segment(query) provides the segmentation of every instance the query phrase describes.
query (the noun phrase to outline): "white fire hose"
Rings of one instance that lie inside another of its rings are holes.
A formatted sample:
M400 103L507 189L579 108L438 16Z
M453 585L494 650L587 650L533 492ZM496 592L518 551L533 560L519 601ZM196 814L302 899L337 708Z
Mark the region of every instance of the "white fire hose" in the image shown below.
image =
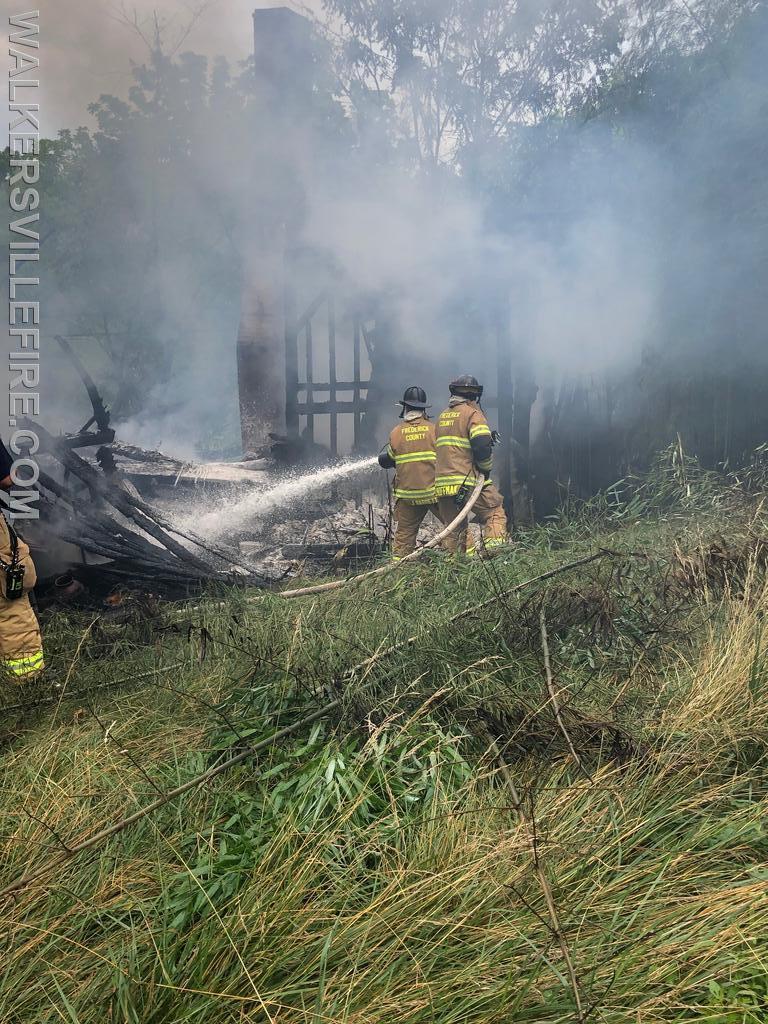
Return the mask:
M285 598L292 598L325 592L342 588L348 585L358 583L364 580L383 575L398 569L405 564L416 560L423 556L426 552L436 547L448 536L453 533L466 521L482 490L486 480L481 475L476 482L473 491L453 521L425 545L400 559L378 568L346 579L313 586L278 592L278 596Z

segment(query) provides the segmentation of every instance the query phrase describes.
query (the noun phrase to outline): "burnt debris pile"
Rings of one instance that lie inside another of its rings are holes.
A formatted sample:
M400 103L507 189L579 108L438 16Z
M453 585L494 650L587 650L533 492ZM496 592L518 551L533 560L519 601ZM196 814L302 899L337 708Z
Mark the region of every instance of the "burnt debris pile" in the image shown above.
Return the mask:
M174 486L196 480L202 470L168 456L116 441L108 410L92 378L64 338L58 337L59 343L81 376L94 412L80 430L55 436L36 422L34 428L39 440L41 518L25 531L42 564L62 579L62 570L73 570L75 584L79 576L99 577L104 586L130 583L171 594L194 591L210 581L230 582L234 579L255 587L270 583L270 577L241 561L236 551L214 544L174 522L168 512L147 499L162 481ZM204 468L211 475L227 481L259 480L258 469L216 465ZM79 591L77 587L58 587L59 591Z
M54 437L37 424L42 443L40 481L43 510L39 542L44 549L56 540L79 550L83 564L116 581L128 578L139 584L150 583L155 587L173 590L197 589L206 582L239 580L250 585L263 585L269 582L268 577L240 561L236 553L215 545L178 526L159 508L145 500L109 445L99 446L94 459L85 458L72 445L71 436Z
M359 479L375 462L374 458L328 464L330 453L320 446L274 435L262 449L247 453L242 461L193 463L117 440L108 410L92 378L64 338L58 339L83 381L94 413L79 430L55 435L36 423L39 447L41 518L25 530L41 568L41 600L88 603L94 598L132 590L182 598L213 582L253 587L269 586L288 575L320 569L348 571L368 564L382 553L392 533L392 516L387 501L363 503ZM354 479L357 499L346 501L338 483Z

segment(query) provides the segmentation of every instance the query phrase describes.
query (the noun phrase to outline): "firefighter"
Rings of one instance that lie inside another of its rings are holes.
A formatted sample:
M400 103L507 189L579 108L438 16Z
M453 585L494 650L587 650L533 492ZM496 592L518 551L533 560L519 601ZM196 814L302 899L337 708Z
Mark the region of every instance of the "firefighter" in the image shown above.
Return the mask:
M474 507L474 513L481 525L482 540L479 554L486 554L505 543L507 538L507 522L501 495L491 480L493 435L479 403L484 389L472 375L462 375L452 382L449 387L451 396L448 408L441 413L436 424L436 491L441 519L446 525L453 520L467 495L474 487L479 476L486 478L483 489ZM470 555L476 554L466 527L463 531L447 536L445 545L448 551L465 550Z
M379 455L379 464L385 469L396 468L394 487L396 529L393 548L393 559L398 560L415 550L418 530L429 511L439 518L435 495L435 429L427 414L427 393L420 387L414 386L406 389L402 398L400 418L404 421L392 430L386 450Z
M27 546L2 514L0 514L0 672L13 683L21 684L30 682L44 670L42 639L38 621L30 602L29 594L36 582L36 571ZM0 440L0 488L7 491L13 486L10 475L13 460Z

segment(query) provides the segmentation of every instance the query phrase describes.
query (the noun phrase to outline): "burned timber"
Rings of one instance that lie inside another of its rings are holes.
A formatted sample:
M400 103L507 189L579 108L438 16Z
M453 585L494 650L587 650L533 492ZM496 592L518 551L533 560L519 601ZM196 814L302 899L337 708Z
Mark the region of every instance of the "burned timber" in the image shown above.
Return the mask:
M380 552L392 529L386 501L378 509L353 497L344 502L336 488L333 492L333 508L314 498L295 521L272 517L234 533L226 546L196 532L188 522L199 518L199 511L220 507L222 501L238 502L248 495L266 495L287 472L306 470L328 461L329 453L319 445L274 435L245 461L191 464L164 453L120 442L111 424L109 412L94 381L64 338L57 339L83 381L93 413L79 430L56 436L38 423L41 519L26 528L41 566L42 601L48 593L59 597L133 589L178 597L193 594L212 583L257 587L270 586L301 567L323 565L342 568L363 564Z

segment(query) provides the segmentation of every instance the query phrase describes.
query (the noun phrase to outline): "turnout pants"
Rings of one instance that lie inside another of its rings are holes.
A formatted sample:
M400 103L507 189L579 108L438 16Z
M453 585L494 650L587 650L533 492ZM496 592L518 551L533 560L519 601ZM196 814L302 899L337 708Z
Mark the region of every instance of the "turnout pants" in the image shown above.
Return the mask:
M5 595L6 582L4 570L0 569L0 677L4 677L11 682L22 684L33 680L44 668L42 640L38 621L29 599L29 594L36 582L36 570L25 544L22 548L20 541L20 559L25 567L24 594L19 598L10 602ZM10 551L3 552L5 562L10 558Z
M471 556L476 554L487 555L507 541L507 519L504 511L502 495L492 483L484 488L473 508L473 513L480 526L481 539L476 548L465 524L447 537L443 543L444 548L451 553L458 551L465 552ZM438 499L440 518L445 525L449 525L460 511L456 505L452 495Z
M397 560L411 553L415 548L419 529L428 512L432 512L436 518L440 518L437 505L433 504L420 505L408 502L402 499L396 499L394 510L396 528L393 546L393 558Z

